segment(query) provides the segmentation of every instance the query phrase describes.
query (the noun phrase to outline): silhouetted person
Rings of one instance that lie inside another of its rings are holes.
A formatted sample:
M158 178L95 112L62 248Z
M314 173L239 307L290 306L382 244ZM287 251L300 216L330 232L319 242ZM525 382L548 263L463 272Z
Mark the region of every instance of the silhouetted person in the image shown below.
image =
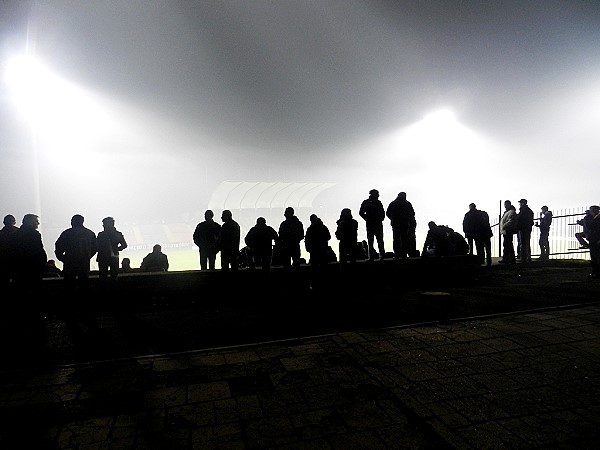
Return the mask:
M591 264L591 272L587 277L594 278L600 278L600 206L596 205L588 207L593 218L590 222L587 237L589 245Z
M10 286L11 283L15 281L17 268L18 246L17 242L18 238L19 229L16 225L16 220L14 216L9 214L4 217L3 222L3 226L0 230L0 291L2 291Z
M546 205L542 206L539 221L535 226L539 227L540 231L539 241L540 251L540 260L548 260L550 251L549 238L549 234L552 221L552 213Z
M62 278L63 276L63 271L59 268L56 265L56 261L53 259L49 259L46 263L44 270L44 278Z
M162 252L162 247L158 244L153 245L153 250L144 257L141 263L140 270L143 272L166 272L169 268L169 264L167 255Z
M363 240L357 243L356 252L356 256L357 260L367 260L368 258L368 245L366 240Z
M400 192L395 200L390 203L386 211L386 215L390 220L393 233L393 247L395 259L405 258L408 256L416 256L416 225L415 212L413 206L406 198L406 192Z
M106 284L110 277L111 284L114 286L117 280L119 271L119 252L127 248L127 243L122 233L115 228L115 221L113 217L107 217L102 220L103 230L98 233L97 238L97 255L96 259L98 263L99 273L99 280L102 287L106 287Z
M249 251L248 258L248 264L250 269L260 266L265 271L270 271L273 251L273 243L278 240L277 232L271 226L267 225L266 221L264 217L258 217L256 221L256 225L249 230L245 237L245 243Z
M121 270L120 268L121 273L129 273L134 271L135 270L131 267L131 263L130 258L124 257L121 261Z
M450 237L445 226L438 226L433 220L428 223L428 232L423 246L422 257L428 257L433 256L438 257L449 256L451 252Z
M90 261L98 251L96 234L91 230L84 226L84 216L77 214L71 217L71 227L63 231L55 242L55 255L63 264L63 272L66 288L71 292L74 290L77 282L83 291L87 290L90 271Z
M306 230L305 243L306 250L310 255L310 264L314 269L326 266L329 260L329 241L332 237L328 228L316 214L311 214L309 218L310 224Z
M590 210L586 210L583 218L576 221L577 224L582 226L582 232L575 232L575 237L579 243L581 249L585 248L589 248L589 244L587 240L586 241L590 223L593 218L593 216Z
M352 213L350 208L343 208L340 214L340 218L336 221L337 227L335 235L339 242L339 258L340 264L344 265L348 262L354 264L357 259L357 248L358 224L357 220L353 218Z
M514 242L514 236L517 231L517 216L515 207L514 206L509 199L504 202L505 210L499 222L499 228L500 232L503 237L503 250L502 259L498 261L499 263L512 264L516 263L513 240Z
M221 227L220 249L221 251L221 266L224 271L230 270L238 270L239 265L238 261L240 245L240 225L233 219L231 210L223 210L221 217L223 223Z
M215 266L216 256L219 250L219 245L221 230L221 225L220 225L214 221L214 214L212 210L206 210L204 214L205 220L197 225L193 234L193 241L199 247L200 262L201 270L214 270Z
M469 210L465 215L463 221L463 230L469 246L469 254L473 255L473 248L475 248L477 257L480 264L486 263L487 266L491 266L492 262L491 257L491 238L493 234L489 221L489 216L487 212L477 209L475 203L469 204Z
M473 202L469 206L469 210L464 216L462 225L464 234L469 246L469 255L475 254L474 237L477 230L479 217L478 216L476 206Z
M290 268L292 264L296 268L300 266L301 262L301 254L300 243L304 237L304 228L302 223L295 214L293 207L287 207L284 212L285 220L280 224L278 236L279 235L280 250L282 254L283 264L284 268Z
M18 257L17 276L18 284L23 294L30 295L36 299L41 289L41 284L47 259L47 255L43 245L42 237L38 229L40 223L38 215L32 214L26 214L22 220L22 225L20 226L17 240L18 248Z
M531 262L531 234L534 223L534 213L528 205L526 199L520 199L519 202L520 205L517 217L518 236L519 247L520 251L518 252L521 262Z
M383 237L383 222L386 216L384 208L379 198L379 191L373 188L369 193L369 197L360 204L359 215L365 220L366 226L369 255L369 260L373 261L375 257L374 241L377 241L379 252L379 259L384 260L385 251Z

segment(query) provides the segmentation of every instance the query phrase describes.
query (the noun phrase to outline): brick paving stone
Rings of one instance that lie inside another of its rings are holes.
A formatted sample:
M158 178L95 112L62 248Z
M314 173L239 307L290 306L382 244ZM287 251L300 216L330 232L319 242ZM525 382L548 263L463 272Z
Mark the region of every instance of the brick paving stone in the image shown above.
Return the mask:
M234 449L462 448L593 448L600 436L600 305L491 317L479 320L351 333L225 349L219 349L33 371L4 371L0 373L0 448L12 448L17 441L21 448L46 448L50 442L57 449L127 448ZM24 432L34 427L35 433Z

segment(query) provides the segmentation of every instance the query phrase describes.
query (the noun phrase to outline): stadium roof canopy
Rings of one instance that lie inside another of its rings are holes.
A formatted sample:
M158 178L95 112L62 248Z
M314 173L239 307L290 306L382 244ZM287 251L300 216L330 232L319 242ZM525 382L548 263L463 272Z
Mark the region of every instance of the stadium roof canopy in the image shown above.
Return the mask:
M314 199L323 191L335 185L337 183L323 182L237 182L227 181L221 183L213 193L209 202L208 208L214 210L225 210L268 208L301 207L312 207Z

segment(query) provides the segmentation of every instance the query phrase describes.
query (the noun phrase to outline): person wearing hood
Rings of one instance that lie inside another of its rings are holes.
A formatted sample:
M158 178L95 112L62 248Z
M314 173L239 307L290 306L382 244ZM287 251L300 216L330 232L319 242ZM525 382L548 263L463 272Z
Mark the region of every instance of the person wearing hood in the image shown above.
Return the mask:
M327 227L317 215L311 213L310 218L310 224L306 231L305 244L306 249L310 256L310 263L312 267L316 268L327 265L329 252L329 245L328 243L331 238L330 230Z
M343 208L340 214L340 218L336 221L337 227L335 235L339 242L339 260L341 265L348 263L355 264L357 257L358 233L358 221L354 219L350 208Z

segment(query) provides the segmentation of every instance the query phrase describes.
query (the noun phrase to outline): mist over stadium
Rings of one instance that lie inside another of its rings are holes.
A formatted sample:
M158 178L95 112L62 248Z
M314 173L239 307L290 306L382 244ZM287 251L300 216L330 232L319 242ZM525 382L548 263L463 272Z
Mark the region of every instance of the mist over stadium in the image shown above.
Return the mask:
M534 211L547 204L552 210L600 203L597 169L600 162L600 4L591 1L413 2L380 0L144 2L134 1L8 1L0 6L1 115L0 120L0 196L3 215L39 214L46 252L53 258L54 242L74 214L83 214L87 228L100 232L102 218L112 215L131 246L124 253L136 267L156 242L162 245L174 270L199 269L197 249L192 242L192 231L209 207L219 219L222 209L231 209L244 234L260 215L277 230L286 206L293 206L306 228L310 213L318 214L333 233L341 208L350 207L355 217L370 188L378 189L385 207L403 190L417 212L417 247L421 247L430 219L461 231L462 219L472 201L496 219L502 200L526 198ZM386 247L391 250L391 229L386 219ZM364 223L359 219L359 239L365 239Z

